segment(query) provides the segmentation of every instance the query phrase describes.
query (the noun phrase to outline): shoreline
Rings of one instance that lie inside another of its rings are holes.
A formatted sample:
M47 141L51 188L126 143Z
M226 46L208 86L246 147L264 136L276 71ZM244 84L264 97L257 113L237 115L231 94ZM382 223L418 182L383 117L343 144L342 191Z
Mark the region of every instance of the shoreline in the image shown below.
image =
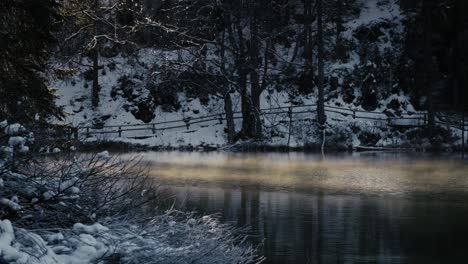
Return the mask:
M288 152L321 153L321 148L317 145L308 145L295 147L278 145L277 146L253 142L246 142L233 145L222 146L216 145L195 145L173 146L151 146L143 144L111 141L97 141L92 143L86 142L80 142L77 144L81 150L87 151L102 150L108 150L121 152L142 151L151 151L162 152L169 151L192 152L211 152L216 151L239 152L251 153L260 152L273 152L284 153ZM463 151L461 146L447 147L433 147L429 148L405 146L385 147L361 146L346 148L336 146L325 147L325 152L330 153L348 153L371 152L393 152L434 153L468 153L468 147Z

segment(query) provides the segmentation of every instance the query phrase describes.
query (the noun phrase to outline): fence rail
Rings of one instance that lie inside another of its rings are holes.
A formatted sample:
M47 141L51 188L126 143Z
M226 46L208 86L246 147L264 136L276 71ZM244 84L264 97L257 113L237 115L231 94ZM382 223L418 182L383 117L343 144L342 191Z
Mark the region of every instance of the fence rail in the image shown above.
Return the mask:
M155 135L157 131L161 131L177 129L184 129L189 130L191 125L215 122L221 124L226 120L225 113L220 113L197 117L189 117L175 120L171 120L144 124L129 124L102 126L98 127L94 126L88 126L76 127L74 133L77 138L81 135L89 136L96 135L114 134L119 137L123 136L124 132L137 131L148 131L148 135ZM352 109L334 106L330 106L326 105L324 110L328 113L332 113L340 115L343 117L351 117L358 120L384 121L386 126L391 126L419 127L427 125L428 120L426 112L421 112L396 116L390 116L389 113L367 111L359 109ZM310 113L312 114L316 113L316 104L307 104L309 105L286 106L260 109L261 115L265 117L273 115L284 115L288 118L294 115ZM437 120L440 125L447 125L455 128L462 129L468 125L466 122L464 127L451 119L449 120L441 118ZM241 112L233 112L234 119L242 119Z

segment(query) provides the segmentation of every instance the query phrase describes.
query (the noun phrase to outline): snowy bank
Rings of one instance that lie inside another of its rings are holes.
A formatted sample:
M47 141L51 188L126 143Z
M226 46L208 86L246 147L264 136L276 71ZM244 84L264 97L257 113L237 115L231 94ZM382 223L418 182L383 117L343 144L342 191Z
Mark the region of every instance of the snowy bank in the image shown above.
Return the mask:
M78 223L71 229L63 229L29 230L15 227L9 220L0 220L0 259L9 263L40 264L77 264L100 263L162 263L167 264L196 263L259 263L263 258L256 255L256 250L242 241L241 237L234 235L232 227L221 224L213 218L206 216L199 218L175 212L168 212L142 224L119 221L108 221L105 226L98 224L87 225Z

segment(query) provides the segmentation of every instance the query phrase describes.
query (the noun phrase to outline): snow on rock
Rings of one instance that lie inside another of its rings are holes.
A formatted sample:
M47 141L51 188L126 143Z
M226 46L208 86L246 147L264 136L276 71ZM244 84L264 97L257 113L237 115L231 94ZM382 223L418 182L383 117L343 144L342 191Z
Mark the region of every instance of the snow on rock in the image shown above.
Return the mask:
M1 146L0 149L0 151L4 153L9 154L13 153L13 148L5 146Z
M70 188L69 191L71 194L76 194L80 193L80 189L77 187L74 186ZM70 198L76 197L74 196L70 196Z
M5 175L12 179L19 180L23 180L27 179L27 176L23 174L13 172L9 171L10 172L6 172Z
M66 190L70 190L79 180L79 178L77 177L75 177L71 179L60 183L59 187L59 191L62 192Z
M10 207L12 210L17 211L21 210L22 207L18 204L18 199L16 198L17 199L12 198L11 200L6 198L1 198L0 200L0 204Z
M20 229L15 231L12 224L9 220L4 220L0 222L0 262L5 261L9 263L28 264L88 264L102 257L109 251L110 247L105 246L104 243L97 241L94 237L87 235L80 235L78 239L70 239L65 243L73 247L57 246L59 247L49 245L49 244L58 243L66 238L60 233L45 236L47 241L37 234ZM58 254L54 252L61 252L65 254ZM19 236L15 236L17 232Z
M46 235L46 238L49 243L53 243L64 240L65 239L63 234L59 232L60 233L49 234L51 235Z
M106 227L98 223L91 225L86 225L81 223L77 223L73 225L73 230L79 232L83 232L91 234L95 234L97 233L109 231L110 230Z
M93 236L86 234L79 235L79 239L76 244L76 249L70 255L61 257L63 260L70 264L80 264L91 263L105 256L110 249L103 243L97 240Z
M62 151L58 148L54 148L52 151L52 153L59 153Z
M103 151L99 153L96 156L97 158L102 159L110 159L110 155L108 151Z
M22 154L23 153L29 152L29 147L27 146L22 145L19 150Z
M0 255L3 260L11 262L21 262L25 263L27 257L25 253L22 253L12 246L12 243L15 238L15 236L11 222L8 220L0 220Z
M24 137L14 136L16 137L10 137L8 142L11 147L15 147L21 145L22 145L26 142L25 141Z
M4 133L10 135L14 135L25 131L25 128L21 125L17 123L9 125L7 125L4 130Z
M55 192L48 190L50 191L46 191L48 192L43 193L43 196L45 200L49 200L55 196L56 194Z
M14 151L12 150L17 149L19 152L24 153L29 151L29 147L24 145L26 144L26 138L18 136L13 136L8 139L8 144L10 147L11 151ZM6 152L5 150L4 148L4 152Z

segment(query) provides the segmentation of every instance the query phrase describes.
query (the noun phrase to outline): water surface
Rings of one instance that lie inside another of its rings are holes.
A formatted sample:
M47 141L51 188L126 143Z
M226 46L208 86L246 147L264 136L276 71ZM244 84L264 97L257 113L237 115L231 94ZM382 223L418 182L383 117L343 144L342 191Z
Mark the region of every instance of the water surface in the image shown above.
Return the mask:
M468 164L465 159L454 156L436 156L425 154L369 153L345 154L326 156L299 153L277 154L259 153L255 154L214 152L215 153L147 152L138 153L149 166L151 175L171 191L177 199L178 205L187 210L195 210L201 213L220 213L222 219L242 227L249 226L251 241L258 244L267 258L267 263L464 263L468 258Z

